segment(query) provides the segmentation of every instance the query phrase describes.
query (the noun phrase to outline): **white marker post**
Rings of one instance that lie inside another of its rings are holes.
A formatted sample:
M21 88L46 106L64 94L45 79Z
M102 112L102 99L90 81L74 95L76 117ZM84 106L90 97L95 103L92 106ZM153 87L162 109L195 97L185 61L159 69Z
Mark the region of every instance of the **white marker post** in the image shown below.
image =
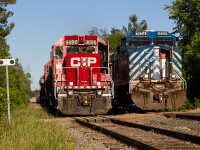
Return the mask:
M13 59L0 59L0 66L6 66L6 76L7 90L7 97L8 111L8 121L10 125L10 104L9 89L9 81L8 70L8 66L13 65L15 65L15 60Z

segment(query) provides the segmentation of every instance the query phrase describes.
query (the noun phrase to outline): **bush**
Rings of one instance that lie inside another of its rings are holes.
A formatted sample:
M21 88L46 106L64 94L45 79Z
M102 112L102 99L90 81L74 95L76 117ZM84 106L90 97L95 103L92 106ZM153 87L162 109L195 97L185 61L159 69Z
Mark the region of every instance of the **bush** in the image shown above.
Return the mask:
M195 109L200 108L200 100L199 99L195 97L194 100L194 107L197 108Z
M184 105L178 110L188 110L193 109L193 104L190 100L186 99L186 102L185 100Z

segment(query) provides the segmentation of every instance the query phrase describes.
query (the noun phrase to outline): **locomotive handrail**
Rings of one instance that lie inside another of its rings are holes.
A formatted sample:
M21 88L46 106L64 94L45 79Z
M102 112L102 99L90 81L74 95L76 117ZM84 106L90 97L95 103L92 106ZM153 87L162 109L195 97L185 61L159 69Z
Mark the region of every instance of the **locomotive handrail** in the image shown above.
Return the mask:
M182 80L184 84L183 85L183 89L186 89L187 91L187 82L183 77L179 76L178 72L174 69L173 69L175 73L179 78L180 79Z
M92 82L92 70L96 68L99 69L97 68L102 69L107 69L108 70L108 74L110 74L110 68L108 67L93 67L89 68L91 69L91 74L90 72L91 76L91 84ZM108 81L109 81L111 82L112 86L111 84L112 88L112 96L114 99L114 83L112 79L112 77L110 77L110 80L107 80L107 78L104 79L106 79L105 82ZM105 72L104 74L106 74Z
M91 67L90 70L91 68L91 73L90 73L92 77L92 71L92 70L96 68L97 69L107 69L108 70L108 74L110 74L110 68L108 67ZM92 82L92 78L91 79L91 84ZM105 72L104 74L106 74ZM108 81L110 81L109 79ZM107 79L107 78L106 77L106 79Z

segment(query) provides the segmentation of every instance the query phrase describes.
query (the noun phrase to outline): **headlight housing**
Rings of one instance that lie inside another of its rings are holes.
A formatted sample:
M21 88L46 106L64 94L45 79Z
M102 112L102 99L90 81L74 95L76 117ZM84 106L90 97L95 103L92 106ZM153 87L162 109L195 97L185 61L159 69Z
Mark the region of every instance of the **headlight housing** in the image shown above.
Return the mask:
M98 90L97 93L99 96L102 95L102 91L100 90Z
M170 80L176 80L176 74L175 73L171 73L170 76Z
M150 76L149 78L149 74L145 73L142 78L144 80L149 80Z
M73 90L68 90L68 95L71 95L69 96L73 95Z

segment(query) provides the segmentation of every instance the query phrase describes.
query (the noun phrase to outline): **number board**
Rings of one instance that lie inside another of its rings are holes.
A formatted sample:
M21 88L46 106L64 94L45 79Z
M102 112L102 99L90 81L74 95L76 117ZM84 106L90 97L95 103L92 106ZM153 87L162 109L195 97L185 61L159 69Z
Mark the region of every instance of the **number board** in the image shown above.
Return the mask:
M157 34L159 36L168 36L168 32L164 31L158 31Z
M146 36L147 34L147 32L143 31L145 32L136 32L135 35L138 36Z

